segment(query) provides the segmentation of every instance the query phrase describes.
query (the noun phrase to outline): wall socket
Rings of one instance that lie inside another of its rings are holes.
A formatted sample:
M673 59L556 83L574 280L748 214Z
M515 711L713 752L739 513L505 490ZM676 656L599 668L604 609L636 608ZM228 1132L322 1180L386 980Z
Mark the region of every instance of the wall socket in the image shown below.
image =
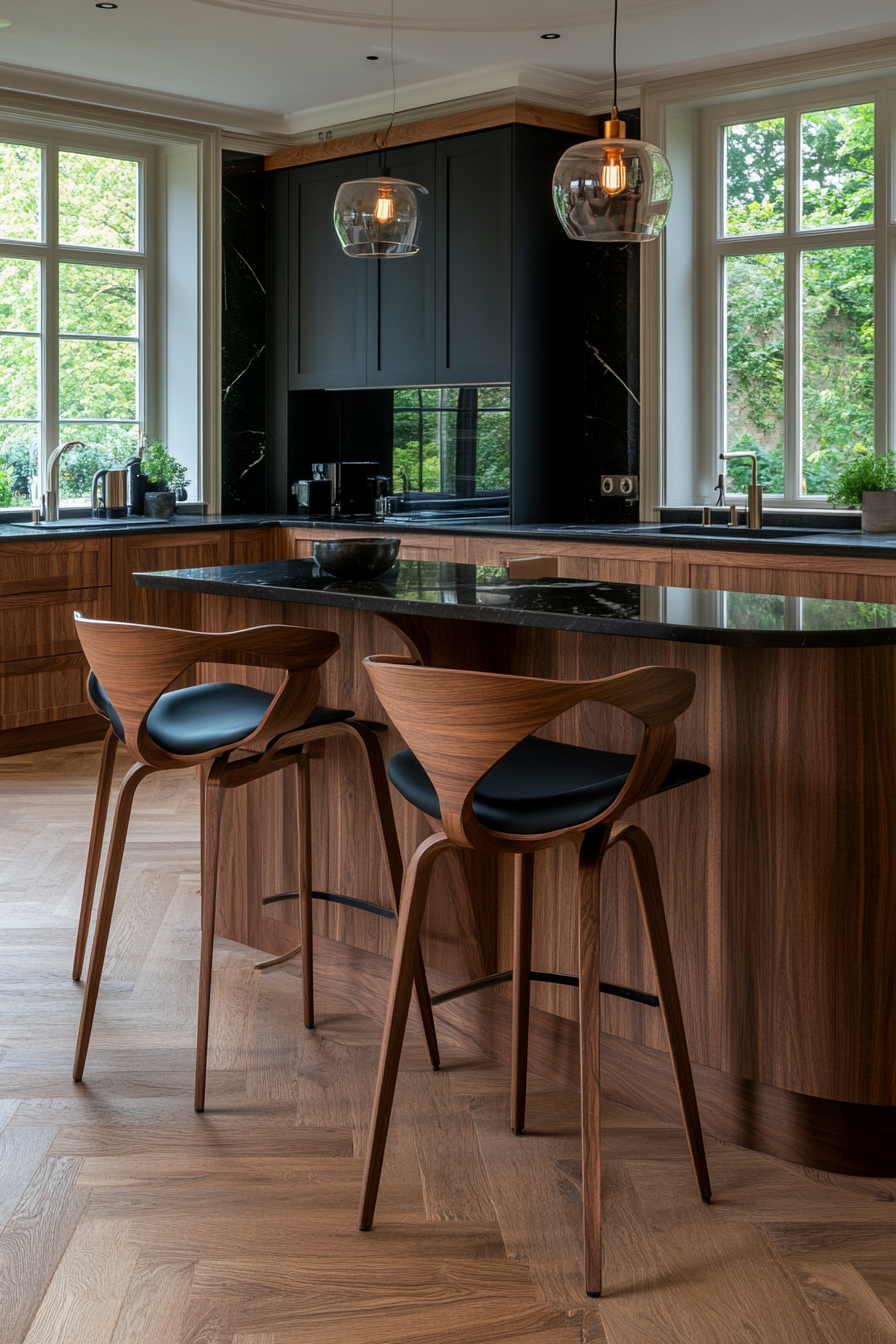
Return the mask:
M613 496L633 499L638 496L639 484L639 479L637 475L601 475L600 490L602 495L609 497Z

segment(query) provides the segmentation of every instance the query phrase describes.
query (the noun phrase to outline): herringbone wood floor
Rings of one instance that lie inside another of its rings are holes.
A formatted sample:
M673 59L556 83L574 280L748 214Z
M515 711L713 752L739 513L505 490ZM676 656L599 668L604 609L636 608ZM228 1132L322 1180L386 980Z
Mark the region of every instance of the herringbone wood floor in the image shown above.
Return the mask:
M571 1344L878 1344L896 1340L896 1182L828 1176L708 1141L716 1202L705 1208L697 1199L680 1130L608 1103L605 1116L607 1293L599 1303L581 1296L577 1096L533 1077L528 1135L509 1134L506 1069L449 1048L442 1073L429 1072L418 1037L409 1033L375 1231L363 1235L354 1230L362 1154L378 1050L379 1024L320 1005L316 1031L301 1027L297 965L259 973L248 950L221 941L216 957L209 1110L198 1118L191 1107L197 956L198 824L196 787L189 773L155 776L139 793L86 1080L76 1087L69 1075L82 989L69 976L98 749L91 746L0 761L0 1344L365 1344L482 1344L534 1340Z

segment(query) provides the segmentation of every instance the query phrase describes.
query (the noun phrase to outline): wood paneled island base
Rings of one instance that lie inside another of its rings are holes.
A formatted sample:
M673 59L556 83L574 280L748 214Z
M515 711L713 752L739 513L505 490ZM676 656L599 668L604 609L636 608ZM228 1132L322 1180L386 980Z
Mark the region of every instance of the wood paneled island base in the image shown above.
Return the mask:
M829 647L793 647L801 635L757 630L754 638L695 620L691 643L679 621L664 639L651 637L659 622L619 617L619 635L546 627L537 612L496 623L485 613L401 605L317 592L285 601L231 595L249 588L226 585L227 569L182 572L202 593L202 628L212 631L279 622L336 630L342 647L325 671L323 702L382 720L360 660L370 652L404 652L396 621L433 664L560 678L595 678L650 663L691 668L699 679L695 704L680 722L678 754L710 763L710 777L633 813L655 840L704 1125L718 1137L810 1166L859 1175L896 1175L896 985L891 971L896 934L892 837L896 832L896 630L832 633ZM292 903L262 909L261 897L295 887L290 781L273 775L233 799L219 889L219 933L278 955L297 942ZM423 946L436 990L510 965L509 871L502 859L468 855L437 870ZM313 764L316 888L387 905L389 887L361 774L346 746L333 742ZM674 1119L675 1100L659 1016L648 1006L613 998L604 1000L603 1090L612 1098ZM322 940L317 971L354 1006L379 1015L383 1009L393 931L389 921L331 905L316 911ZM539 970L575 974L574 879L563 853L538 855L534 946ZM615 860L604 889L602 980L653 992L633 888L624 864ZM577 992L565 986L534 985L532 1069L559 1081L577 1081ZM437 1008L439 1030L504 1059L509 1035L509 1001L504 986ZM589 704L557 721L557 737L628 752L636 745L636 727L616 712ZM422 835L420 818L395 794L396 817L406 857ZM260 685L272 674L241 668L238 674ZM404 745L391 729L383 741L387 755ZM630 585L604 585L623 596L640 591ZM658 590L640 589L642 613ZM148 580L164 587L175 575Z

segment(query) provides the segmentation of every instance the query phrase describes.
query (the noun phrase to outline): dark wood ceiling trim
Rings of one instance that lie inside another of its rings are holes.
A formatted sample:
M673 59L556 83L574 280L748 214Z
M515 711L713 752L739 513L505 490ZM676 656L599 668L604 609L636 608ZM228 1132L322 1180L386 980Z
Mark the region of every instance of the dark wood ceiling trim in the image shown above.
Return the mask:
M388 147L417 143L514 123L519 123L581 134L585 139L601 134L599 119L557 109L516 102L497 105L396 125L388 133ZM376 151L385 147L387 132L385 128L278 150L265 157L265 169L270 171Z

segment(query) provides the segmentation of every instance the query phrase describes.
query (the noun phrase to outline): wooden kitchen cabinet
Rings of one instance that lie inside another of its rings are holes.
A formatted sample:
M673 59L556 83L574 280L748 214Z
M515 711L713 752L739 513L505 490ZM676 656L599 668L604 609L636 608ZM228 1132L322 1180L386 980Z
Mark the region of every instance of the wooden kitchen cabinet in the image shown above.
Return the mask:
M419 537L402 534L399 559L406 560L463 562L467 559L463 551L464 538L426 532ZM349 531L334 524L333 528L297 529L289 531L289 554L291 558L311 558L313 554L313 542L317 540L346 539L359 538L367 535L378 538L383 536L382 531L361 532L356 530Z
M74 628L73 612L77 609L89 616L103 618L111 616L110 539L88 538L81 540L30 539L3 543L0 549L0 753L32 749L31 742L47 747L58 742L84 740L96 735L97 717L85 694L86 666ZM71 722L68 732L61 725Z
M146 534L115 537L112 542L113 604L115 619L145 624L166 625L187 629L197 628L198 602L189 594L137 588L132 577L135 572L202 567L230 564L232 531L207 529L194 532L163 535Z

